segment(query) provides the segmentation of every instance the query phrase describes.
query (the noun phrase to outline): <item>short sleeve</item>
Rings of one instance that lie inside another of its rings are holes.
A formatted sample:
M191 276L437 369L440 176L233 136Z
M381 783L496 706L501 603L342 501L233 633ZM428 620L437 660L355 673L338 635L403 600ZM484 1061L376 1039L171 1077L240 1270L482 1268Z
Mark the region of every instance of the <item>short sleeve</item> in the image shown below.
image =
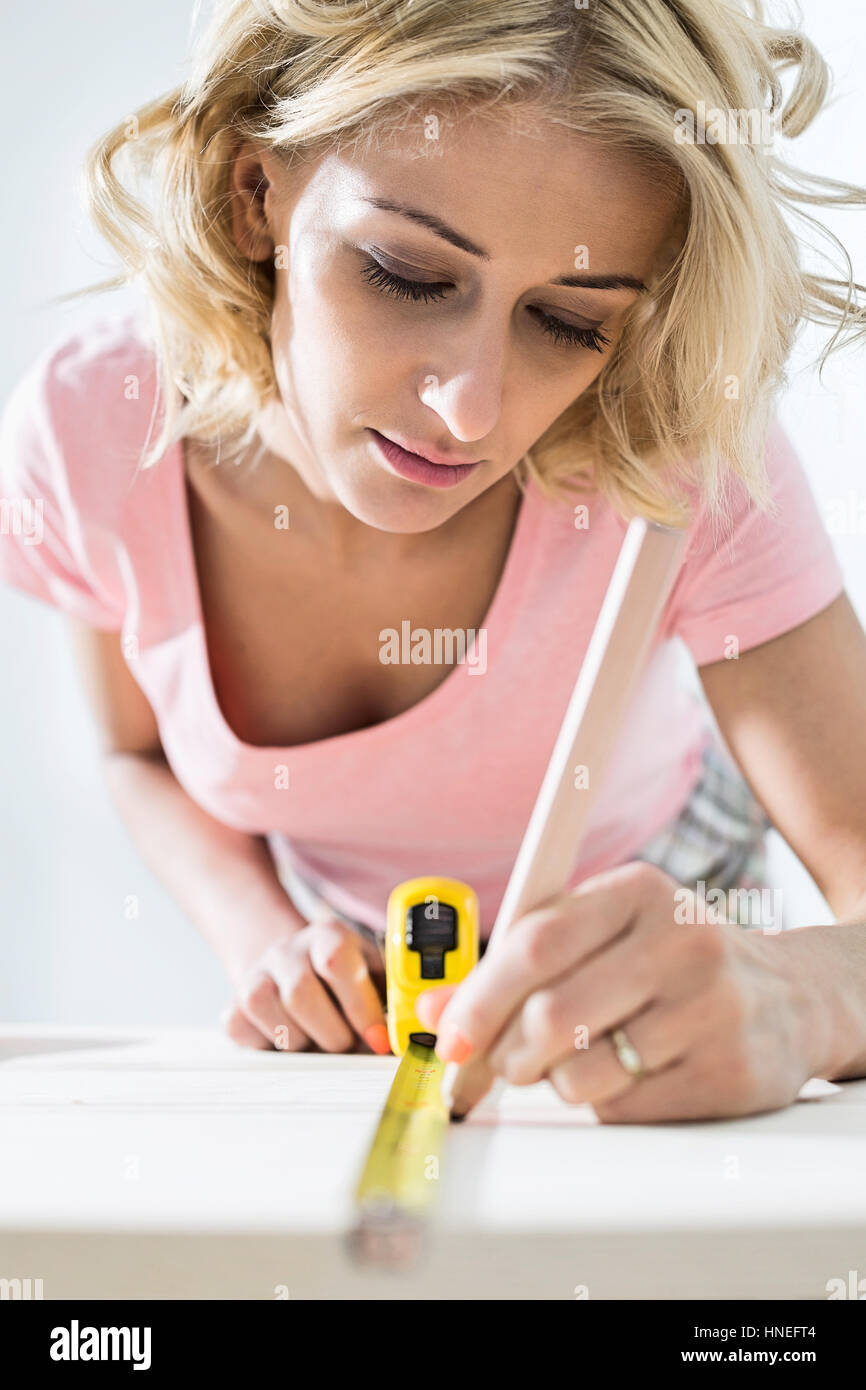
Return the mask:
M115 599L93 570L85 540L89 523L72 496L55 423L58 406L52 401L51 356L44 354L20 378L6 402L0 423L0 580L57 607L99 629L120 631L123 618Z
M733 638L739 653L787 632L824 610L844 589L844 576L802 466L778 420L773 419L767 434L766 467L774 505L770 512L758 510L739 477L735 479L730 502L730 521L715 537L708 517L701 512L670 598L665 620L666 636L678 635L689 648L697 667L729 657Z

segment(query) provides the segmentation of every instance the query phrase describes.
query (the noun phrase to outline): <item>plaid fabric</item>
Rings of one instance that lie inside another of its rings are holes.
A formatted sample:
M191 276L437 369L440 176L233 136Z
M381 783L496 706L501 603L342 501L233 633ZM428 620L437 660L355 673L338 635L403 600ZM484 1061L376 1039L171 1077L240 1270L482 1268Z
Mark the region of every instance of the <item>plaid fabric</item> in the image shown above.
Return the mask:
M776 931L785 929L779 905L781 894L774 898L767 880L767 856L766 833L773 825L755 798L732 759L712 741L704 751L701 774L689 800L678 818L649 841L633 858L654 864L680 883L698 893L721 889L726 895L725 908L727 920L748 927L770 927Z
M654 864L679 883L701 896L716 890L706 904L704 921L714 921L712 909L723 912L725 920L744 926L784 930L779 894L774 896L766 880L766 832L772 825L733 762L713 741L704 750L701 774L688 802L680 815L630 858ZM337 916L383 950L382 935L326 905L321 896L289 866L284 867L280 879L299 912L309 920L322 910Z

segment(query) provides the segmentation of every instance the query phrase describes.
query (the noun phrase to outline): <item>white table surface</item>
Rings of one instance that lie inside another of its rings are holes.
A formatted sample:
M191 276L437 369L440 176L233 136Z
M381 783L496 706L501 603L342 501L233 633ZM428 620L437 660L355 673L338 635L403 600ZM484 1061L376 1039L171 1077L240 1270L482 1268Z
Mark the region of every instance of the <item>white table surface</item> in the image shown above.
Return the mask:
M8 1025L0 1028L0 1278L42 1279L44 1298L545 1298L827 1298L827 1280L866 1274L866 1082L810 1082L797 1103L783 1111L738 1120L652 1126L600 1125L591 1109L563 1104L548 1085L499 1089L450 1134L436 1215L426 1255L413 1273L387 1274L357 1268L346 1255L344 1234L352 1218L351 1193L396 1066L396 1058L249 1051L211 1030Z

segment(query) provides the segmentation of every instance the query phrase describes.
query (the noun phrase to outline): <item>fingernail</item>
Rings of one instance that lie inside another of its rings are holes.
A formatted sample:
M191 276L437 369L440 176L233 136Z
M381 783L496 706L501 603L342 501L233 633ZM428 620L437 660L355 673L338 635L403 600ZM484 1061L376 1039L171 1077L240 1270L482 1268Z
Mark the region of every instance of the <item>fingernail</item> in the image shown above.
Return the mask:
M388 1054L391 1050L387 1026L383 1023L377 1023L369 1027L363 1034L364 1039L373 1051L380 1055Z
M436 1053L443 1060L459 1064L465 1061L473 1050L473 1045L460 1032L454 1025L447 1025L443 1032L437 1036Z

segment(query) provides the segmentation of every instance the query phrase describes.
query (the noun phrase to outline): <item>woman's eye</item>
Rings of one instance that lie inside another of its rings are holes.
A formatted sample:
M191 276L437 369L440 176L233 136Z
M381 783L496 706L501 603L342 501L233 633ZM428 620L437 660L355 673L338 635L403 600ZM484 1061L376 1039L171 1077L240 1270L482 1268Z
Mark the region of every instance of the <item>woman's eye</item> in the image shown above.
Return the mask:
M567 323L547 314L542 310L532 307L529 311L538 316L543 328L555 341L586 348L599 352L609 345L610 340L595 327L583 327Z
M401 298L417 301L441 300L450 286L445 282L428 282L416 281L399 276L387 270L378 261L370 260L364 266L361 273L365 276L370 284L378 288L383 289Z
M375 259L369 259L360 271L369 284L380 290L393 294L399 298L416 302L441 301L452 286L447 282L428 282L412 280L390 272ZM567 323L533 307L529 311L535 315L542 328L555 342L601 352L611 341L596 328L584 328Z

